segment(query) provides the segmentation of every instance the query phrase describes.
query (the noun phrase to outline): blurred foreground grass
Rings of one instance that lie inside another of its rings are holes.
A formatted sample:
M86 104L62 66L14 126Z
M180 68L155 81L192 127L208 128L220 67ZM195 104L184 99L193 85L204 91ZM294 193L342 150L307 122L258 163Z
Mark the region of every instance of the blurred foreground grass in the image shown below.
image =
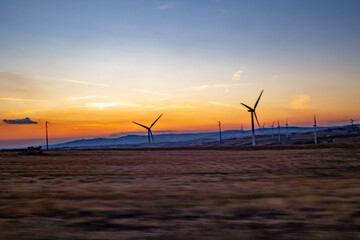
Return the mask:
M13 152L0 152L0 239L184 239L360 239L360 151L356 148L313 149L238 151L227 150L221 151L199 150L158 151L75 150L71 151L52 151L44 156L20 156Z

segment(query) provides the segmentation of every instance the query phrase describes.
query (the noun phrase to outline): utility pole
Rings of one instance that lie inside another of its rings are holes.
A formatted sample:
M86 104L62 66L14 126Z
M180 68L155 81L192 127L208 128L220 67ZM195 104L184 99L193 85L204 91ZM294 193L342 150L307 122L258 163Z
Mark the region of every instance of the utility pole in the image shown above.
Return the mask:
M45 122L46 128L46 149L49 150L48 143L48 121Z
M222 143L221 129L221 123L219 120L218 124L219 128L219 132L220 144Z

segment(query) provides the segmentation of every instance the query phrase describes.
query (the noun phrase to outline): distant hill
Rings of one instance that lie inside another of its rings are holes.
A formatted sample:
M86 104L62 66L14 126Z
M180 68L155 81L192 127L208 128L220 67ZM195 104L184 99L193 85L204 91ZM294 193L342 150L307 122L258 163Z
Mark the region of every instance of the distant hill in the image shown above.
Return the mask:
M116 134L109 135L109 137L88 139L82 139L59 144L51 145L51 149L93 148L115 148L142 147L146 146L157 147L188 146L196 146L214 144L219 143L219 132L185 133L173 133L159 134L154 131L155 144L148 145L148 141L147 136L141 135L130 135L113 138L110 136L115 136ZM237 130L229 130L222 133L223 144L227 144L232 141L235 141L230 144L236 144L245 145L250 144L250 140L245 140L252 135L250 130L245 131ZM264 138L268 139L273 134L277 136L278 132L277 128L266 128L261 130L257 129L256 131L257 139L260 145L260 139ZM302 133L312 133L313 129L312 127L288 127L288 132L290 135L294 135ZM340 127L319 127L318 131L337 128ZM280 131L282 135L286 134L286 128L281 126ZM262 144L272 144L271 141L267 143L263 142ZM244 139L241 141L236 141L236 139ZM344 126L344 128L349 128L349 126ZM307 140L311 142L311 137Z

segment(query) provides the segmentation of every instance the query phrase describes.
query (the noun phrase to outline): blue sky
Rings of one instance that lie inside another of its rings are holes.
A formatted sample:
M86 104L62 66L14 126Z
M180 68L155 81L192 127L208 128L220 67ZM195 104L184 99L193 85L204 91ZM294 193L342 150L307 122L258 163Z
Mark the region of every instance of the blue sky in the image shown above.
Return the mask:
M169 0L144 1L76 0L72 1L38 0L0 0L0 106L3 110L0 117L6 119L31 117L35 119L66 123L80 121L85 125L115 122L124 131L135 129L127 118L145 120L165 111L164 129L206 129L222 116L225 128L233 128L239 125L240 120L249 125L247 112L240 107L240 102L251 103L264 88L263 102L259 105L259 117L266 122L289 119L298 124L310 122L315 112L324 123L351 118L360 118L359 102L360 50L360 1L305 1L242 1L208 0L191 1ZM116 132L114 128L107 126L103 133ZM206 115L203 125L192 120L201 118ZM185 123L180 128L177 119ZM3 130L9 127L2 125Z

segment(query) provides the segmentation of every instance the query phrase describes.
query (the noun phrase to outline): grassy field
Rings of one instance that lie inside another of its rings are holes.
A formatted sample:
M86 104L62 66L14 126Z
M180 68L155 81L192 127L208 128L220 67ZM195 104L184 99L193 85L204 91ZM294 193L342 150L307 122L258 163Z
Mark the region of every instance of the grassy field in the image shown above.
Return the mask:
M271 150L159 150L155 151L93 150L51 151L43 156L22 156L10 151L0 152L0 239L206 239L360 239L360 152L358 144L348 148L281 149Z

